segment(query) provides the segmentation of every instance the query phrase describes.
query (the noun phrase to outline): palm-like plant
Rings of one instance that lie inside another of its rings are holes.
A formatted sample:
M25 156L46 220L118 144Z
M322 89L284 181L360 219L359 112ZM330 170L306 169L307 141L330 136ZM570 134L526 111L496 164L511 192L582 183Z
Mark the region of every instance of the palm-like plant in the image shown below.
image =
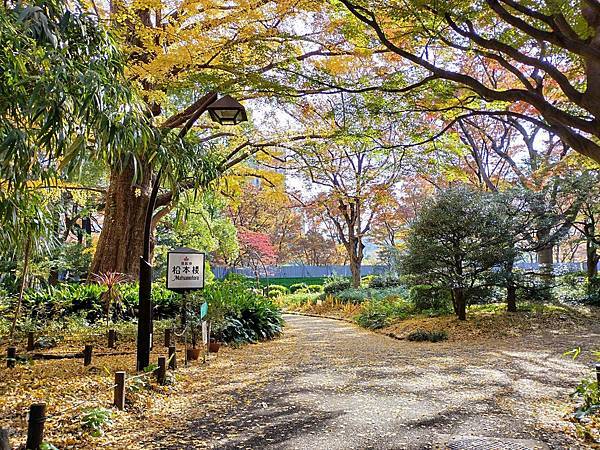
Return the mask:
M129 281L129 277L124 274L116 272L105 272L107 273L93 274L92 279L101 286L105 286L107 289L102 295L102 299L105 307L106 315L107 327L109 326L111 305L116 304L121 300L121 294L116 285Z

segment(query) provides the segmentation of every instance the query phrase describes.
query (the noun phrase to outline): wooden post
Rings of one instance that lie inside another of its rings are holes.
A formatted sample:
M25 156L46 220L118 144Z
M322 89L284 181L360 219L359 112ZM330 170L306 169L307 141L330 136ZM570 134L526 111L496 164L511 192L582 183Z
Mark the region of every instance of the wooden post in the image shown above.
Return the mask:
M598 387L600 390L600 364L597 364L595 365L596 373Z
M112 329L108 331L108 347L112 349L116 348L117 334L116 330Z
M7 367L10 368L14 368L16 364L16 347L12 346L7 348Z
M84 366L87 366L91 364L92 360L92 356L93 346L91 345L85 345L84 352L83 351L84 361Z
M174 346L169 346L168 354L169 356L169 369L174 370L176 370L177 367L176 362L176 347Z
M38 450L43 441L44 425L46 418L46 403L37 403L30 406L28 424L28 429L26 447L27 449Z
M157 380L159 384L163 385L165 384L166 376L166 357L162 356L158 358Z
M116 406L118 410L123 410L125 406L125 388L126 372L122 371L115 372L114 402L114 406Z
M172 337L173 331L171 328L167 328L164 332L164 346L166 347L170 347L172 344Z
M10 442L9 441L9 429L0 429L0 450L11 450Z
M28 334L28 340L27 347L27 351L32 351L34 350L35 342L35 336L34 332L30 331Z

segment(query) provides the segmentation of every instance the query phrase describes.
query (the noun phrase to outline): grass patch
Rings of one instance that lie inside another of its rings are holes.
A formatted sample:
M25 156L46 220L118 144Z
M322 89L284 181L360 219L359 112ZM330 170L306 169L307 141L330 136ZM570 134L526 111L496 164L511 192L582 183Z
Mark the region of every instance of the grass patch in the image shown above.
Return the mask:
M318 297L322 294L318 293L313 293L305 292L303 293L299 293L289 294L281 297L276 300L280 307L285 307L294 308L303 306L309 304L316 304Z
M358 325L370 329L378 329L386 327L394 320L409 318L414 311L413 305L408 302L401 299L384 299L369 301L363 304L359 314L354 318Z
M288 288L294 284L303 283L307 285L323 285L325 281L325 277L307 277L303 278L261 278L259 281L262 286L271 285L275 284L284 286Z

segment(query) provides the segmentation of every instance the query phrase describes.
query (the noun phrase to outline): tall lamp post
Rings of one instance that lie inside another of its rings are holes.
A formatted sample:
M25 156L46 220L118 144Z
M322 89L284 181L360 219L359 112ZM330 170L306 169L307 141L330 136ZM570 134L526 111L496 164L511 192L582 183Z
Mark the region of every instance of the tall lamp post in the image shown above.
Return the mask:
M150 243L152 219L164 166L162 166L154 179L145 218L144 229L143 254L140 258L139 285L139 302L136 367L138 372L149 366L152 343L153 318L151 293L152 285L152 266L150 260ZM203 113L208 111L212 120L223 125L236 125L247 120L247 115L243 106L229 95L218 98L216 93L209 93L203 97L181 130L178 136L183 137Z

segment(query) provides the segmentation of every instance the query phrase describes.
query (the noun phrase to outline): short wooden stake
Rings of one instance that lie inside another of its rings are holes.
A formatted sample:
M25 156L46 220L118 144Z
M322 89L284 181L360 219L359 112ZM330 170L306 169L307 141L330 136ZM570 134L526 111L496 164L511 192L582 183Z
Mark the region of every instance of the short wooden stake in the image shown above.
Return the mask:
M166 380L166 357L162 356L158 358L157 380L158 384L164 385Z
M9 429L0 429L0 450L11 450L10 442L9 441Z
M125 388L126 372L122 371L115 372L114 402L114 406L116 406L118 410L123 410L125 406Z
M30 406L28 424L28 429L26 447L27 449L38 450L43 441L44 425L46 418L46 403L37 403Z
M83 351L84 361L84 366L87 366L91 364L92 360L92 356L93 346L91 345L85 345L84 352Z
M116 348L117 334L116 330L112 329L108 331L108 347L112 349Z
M7 348L7 367L10 368L14 368L16 364L16 347L12 346Z
M176 361L176 347L174 346L169 346L168 354L169 356L169 369L174 370L176 370L177 366Z
M170 347L172 344L172 337L173 331L171 328L167 328L164 332L164 346L166 347Z
M595 366L597 382L599 389L600 387L600 364L596 364Z
M35 336L34 332L29 332L28 335L27 351L32 351L34 350L35 342Z

